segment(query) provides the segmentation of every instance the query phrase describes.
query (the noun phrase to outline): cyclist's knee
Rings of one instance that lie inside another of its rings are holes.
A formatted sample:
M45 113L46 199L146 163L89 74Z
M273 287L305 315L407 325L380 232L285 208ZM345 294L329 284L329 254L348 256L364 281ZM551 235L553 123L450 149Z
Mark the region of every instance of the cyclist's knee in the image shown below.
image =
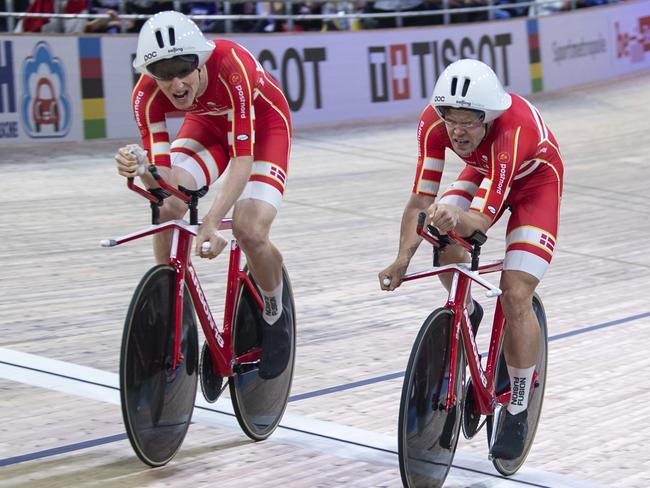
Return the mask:
M163 205L160 209L160 222L165 222L170 220L179 219L183 218L187 210L187 204L178 199L179 198L170 197L165 200Z
M532 294L524 287L510 286L504 289L500 299L504 314L509 323L519 323L524 316L532 309Z
M469 262L469 255L465 249L458 245L447 245L442 250L439 255L441 265L445 265L455 263Z
M254 255L268 243L268 229L263 223L256 219L252 219L241 221L238 220L233 222L233 226L232 228L233 234L244 253L248 255Z

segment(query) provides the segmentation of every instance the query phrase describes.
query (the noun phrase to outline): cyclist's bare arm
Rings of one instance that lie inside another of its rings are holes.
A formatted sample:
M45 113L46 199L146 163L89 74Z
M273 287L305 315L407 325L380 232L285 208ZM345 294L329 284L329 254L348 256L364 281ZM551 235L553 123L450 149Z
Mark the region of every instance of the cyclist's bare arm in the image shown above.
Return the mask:
M485 214L473 211L465 211L454 205L434 203L428 207L427 212L431 225L437 228L440 232L445 233L452 230L461 236L470 236L474 231L478 230L485 234L493 221Z
M243 191L248 181L252 170L253 160L253 156L242 156L233 158L229 163L227 172L224 177L224 181L220 193L215 199L209 211L204 217L197 236L196 243L196 253L202 257L206 257L211 259L217 256L224 248L227 242L218 232L218 228L222 220L235 203ZM202 250L203 242L210 242L212 247L207 251Z
M422 239L416 232L418 217L420 213L425 211L435 201L434 197L416 194L411 194L403 213L400 232L400 238L398 254L394 262L384 270L379 273L379 279L381 288L385 290L393 290L400 285L412 257L415 253Z

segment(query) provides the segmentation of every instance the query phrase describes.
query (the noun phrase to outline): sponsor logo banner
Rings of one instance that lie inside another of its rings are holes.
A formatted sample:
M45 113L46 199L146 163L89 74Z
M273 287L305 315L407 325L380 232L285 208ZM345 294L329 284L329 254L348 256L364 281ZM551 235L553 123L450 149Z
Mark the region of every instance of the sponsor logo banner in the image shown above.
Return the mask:
M67 139L80 140L80 117L78 52L76 48L76 38L38 38L29 36L25 37L0 38L0 139L7 142L23 142L37 140Z

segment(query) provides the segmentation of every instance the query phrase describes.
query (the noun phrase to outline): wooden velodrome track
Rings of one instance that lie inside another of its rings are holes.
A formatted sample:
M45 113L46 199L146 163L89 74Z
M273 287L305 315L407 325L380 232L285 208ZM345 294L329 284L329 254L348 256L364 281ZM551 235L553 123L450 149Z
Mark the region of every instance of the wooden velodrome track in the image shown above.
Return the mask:
M396 422L403 370L414 338L422 321L445 297L436 280L408 283L392 294L379 291L376 274L395 257L401 213L413 181L415 157L415 118L403 121L296 132L286 198L272 233L284 255L294 286L299 328L297 362L291 400L281 426L267 442L255 443L244 436L232 415L228 397L209 407L199 394L193 422L179 455L166 467L151 470L137 459L125 437L116 387L122 324L132 290L152 261L146 239L110 250L99 248L101 238L118 236L148 225L148 204L125 188L124 180L115 174L112 155L123 141L2 147L0 196L2 248L0 276L0 486L5 487L251 487L401 487L396 454ZM568 91L532 97L559 141L565 157L566 175L561 226L555 258L540 288L550 324L549 374L543 415L534 447L521 473L508 480L499 477L487 458L485 435L481 432L472 441L460 440L448 487L582 486L650 487L649 355L650 333L650 216L646 195L650 182L650 72ZM225 256L197 265L217 317L221 315ZM503 222L492 228L484 256L499 257L503 249ZM429 266L430 254L421 250L413 261L412 270ZM450 162L445 181L458 172L458 163ZM489 328L484 325L479 333L484 350ZM478 297L488 311L494 310L489 299Z

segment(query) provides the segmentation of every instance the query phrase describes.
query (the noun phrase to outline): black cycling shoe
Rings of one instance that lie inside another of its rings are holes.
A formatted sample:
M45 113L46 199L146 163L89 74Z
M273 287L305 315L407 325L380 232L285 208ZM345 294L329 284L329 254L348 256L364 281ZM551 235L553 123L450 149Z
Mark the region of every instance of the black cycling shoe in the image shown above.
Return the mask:
M475 337L478 330L479 325L483 317L484 312L480 304L475 300L473 300L474 306L474 310L470 316L470 321L474 335Z
M280 317L273 325L269 325L266 321L262 319L262 351L258 374L262 379L273 379L280 375L286 368L290 359L291 353L291 339L290 332L292 317L290 310L284 308Z
M528 430L527 409L515 415L512 414L506 410L502 428L498 434L494 444L491 450L491 455L495 458L506 460L512 460L521 456L523 452Z

